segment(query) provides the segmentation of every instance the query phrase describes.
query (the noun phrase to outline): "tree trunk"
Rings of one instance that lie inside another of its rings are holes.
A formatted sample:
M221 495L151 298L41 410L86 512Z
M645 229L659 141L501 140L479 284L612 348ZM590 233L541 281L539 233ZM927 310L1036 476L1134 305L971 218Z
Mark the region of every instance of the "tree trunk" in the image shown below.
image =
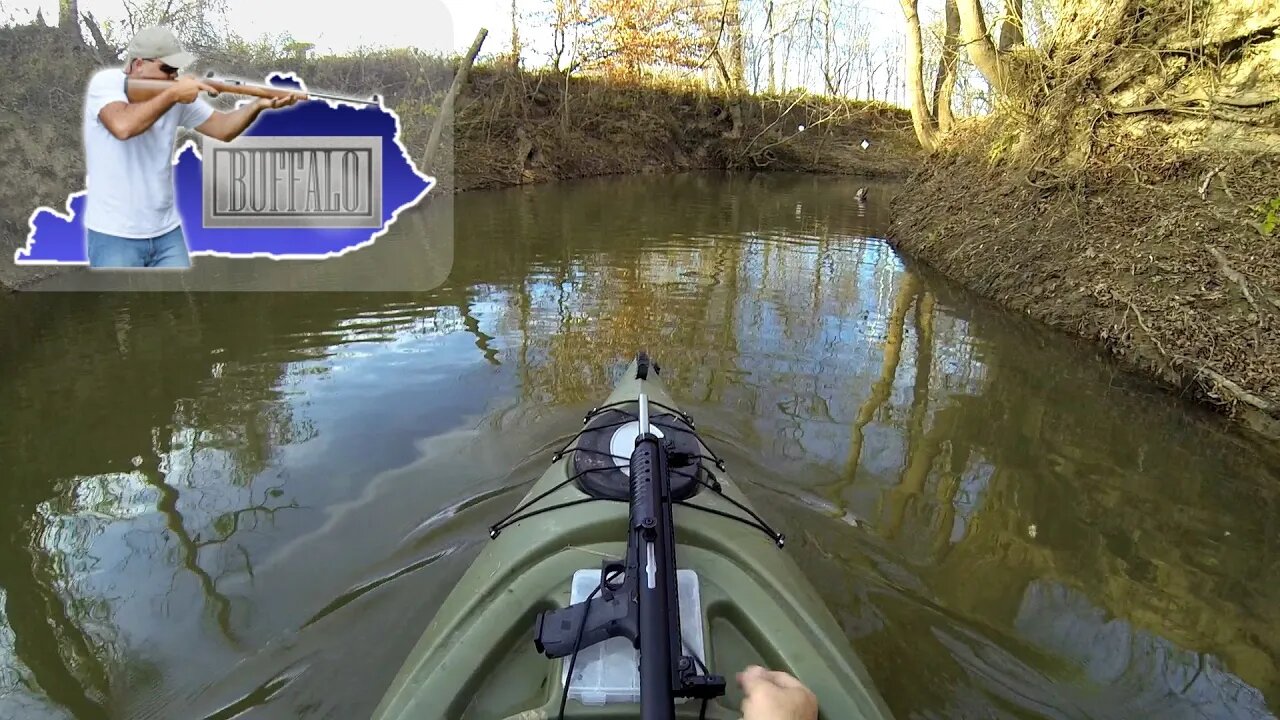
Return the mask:
M959 13L961 27L960 40L968 49L970 59L991 86L995 94L1003 94L1005 90L1004 74L995 48L989 36L982 9L979 0L957 0L957 8Z
M832 50L831 7L830 0L821 0L821 10L823 17L823 47L822 70L824 85L826 94L834 96L836 94L831 72Z
M511 0L511 30L512 36L511 43L512 61L513 69L519 70L522 51L518 27L518 21L517 0Z
M83 45L83 40L80 29L79 22L80 15L77 0L59 0L59 14L58 27L74 45Z
M920 23L917 6L917 0L901 0L907 26L907 58L906 79L910 89L910 104L913 126L921 146L927 151L933 151L936 147L935 127L929 109L924 89L923 72L923 50Z
M1023 44L1025 40L1023 21L1023 0L1005 0L1005 15L1001 22L998 40L998 52L1008 52L1012 47Z
M957 74L957 55L958 35L960 22L955 0L945 0L945 33L932 95L932 114L941 132L947 132L953 124L952 100Z
M784 50L784 55L781 70L781 91L786 92L788 84L790 60L793 42L792 33L787 32L787 41Z
M745 56L741 9L739 0L726 0L729 4L726 21L727 28L729 35L729 57L728 62L730 74L733 83L732 88L734 92L741 92L745 86Z
M766 29L768 60L768 93L776 93L776 81L775 70L776 66L775 55L775 35L773 25L773 15L774 5L773 0L770 0L767 5L766 16Z
M81 16L94 41L99 59L104 64L118 60L119 50L108 43L102 33L101 28L91 12L84 11Z
M471 68L483 42L487 35L487 29L481 28L478 32L472 44L462 62L448 92L442 103L440 111L432 128L423 161L423 168L428 172L432 172L432 165L440 144L446 119L451 118L453 113L456 99L462 88L467 82Z

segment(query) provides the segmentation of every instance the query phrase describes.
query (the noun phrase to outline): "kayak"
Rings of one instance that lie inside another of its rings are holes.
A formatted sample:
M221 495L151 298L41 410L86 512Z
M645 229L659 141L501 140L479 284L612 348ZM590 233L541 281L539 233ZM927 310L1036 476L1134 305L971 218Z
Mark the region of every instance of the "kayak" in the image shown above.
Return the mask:
M616 637L574 650L573 658L548 659L541 615L580 601L602 582L601 560L620 557L628 548L628 459L639 435L636 411L642 395L647 398L647 423L686 468L670 472L675 565L678 569L680 643L699 666L726 678L724 696L705 701L683 698L676 703L676 718L738 718L742 696L733 677L751 664L791 673L815 693L823 719L878 720L892 715L829 609L785 549L785 539L756 513L719 458L697 433L692 418L680 410L660 379L660 368L641 352L631 364L604 403L587 414L582 430L552 456L550 465L511 514L491 528L490 541L454 587L397 674L373 714L378 720L406 720L410 718L529 720L560 717L573 718L634 718L639 716L637 653L626 638Z

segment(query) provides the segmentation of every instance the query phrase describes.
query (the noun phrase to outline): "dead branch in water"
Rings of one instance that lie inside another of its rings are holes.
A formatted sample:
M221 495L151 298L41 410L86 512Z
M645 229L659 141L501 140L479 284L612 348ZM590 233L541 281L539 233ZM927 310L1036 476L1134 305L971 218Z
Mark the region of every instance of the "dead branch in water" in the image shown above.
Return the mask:
M1235 399L1270 415L1280 415L1280 407L1246 391L1239 385L1212 369L1201 365L1196 371L1207 376L1221 387L1227 389Z
M1280 417L1280 407L1247 391L1238 384L1218 372L1183 355L1168 353L1144 320L1140 312L1132 302L1125 300L1126 305L1133 310L1139 325L1161 355L1166 361L1183 363L1195 369L1196 373L1205 375L1217 385L1217 389L1225 389L1229 394L1228 398L1244 403L1267 414Z

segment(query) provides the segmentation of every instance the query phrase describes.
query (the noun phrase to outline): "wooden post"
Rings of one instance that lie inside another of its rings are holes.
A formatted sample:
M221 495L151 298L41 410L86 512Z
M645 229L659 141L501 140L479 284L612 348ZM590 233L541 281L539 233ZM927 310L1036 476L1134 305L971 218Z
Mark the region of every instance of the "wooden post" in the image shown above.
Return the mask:
M446 118L452 115L456 98L467 81L472 66L487 35L487 29L481 27L463 60L442 104L428 140L423 166L429 173L440 144Z

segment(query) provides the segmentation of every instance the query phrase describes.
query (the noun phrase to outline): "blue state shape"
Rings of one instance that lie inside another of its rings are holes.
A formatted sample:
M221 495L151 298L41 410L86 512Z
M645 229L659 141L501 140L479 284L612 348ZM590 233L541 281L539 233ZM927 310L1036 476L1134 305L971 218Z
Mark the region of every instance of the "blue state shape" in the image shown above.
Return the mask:
M174 166L175 198L189 249L192 256L255 257L291 259L335 257L370 244L385 232L399 214L419 202L435 183L433 179L419 172L400 141L400 121L394 112L380 106L332 105L324 100L308 100L288 108L263 112L242 136L373 136L382 137L382 224L379 229L361 228L207 228L202 226L202 162L192 145L182 150ZM86 191L80 191L68 197L65 214L43 206L33 213L26 247L15 251L14 262L20 265L87 264L83 219ZM288 75L274 74L267 83L282 88L303 89L302 84Z

